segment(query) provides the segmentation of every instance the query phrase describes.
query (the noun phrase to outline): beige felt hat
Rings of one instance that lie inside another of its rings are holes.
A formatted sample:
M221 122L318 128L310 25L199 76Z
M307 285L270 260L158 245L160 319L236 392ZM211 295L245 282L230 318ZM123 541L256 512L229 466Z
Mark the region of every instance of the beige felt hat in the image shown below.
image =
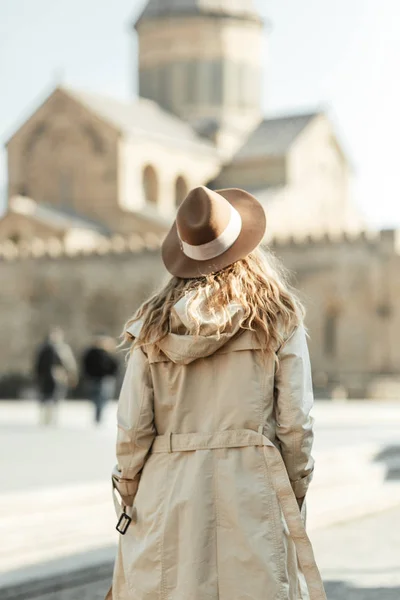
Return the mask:
M257 199L242 189L227 189L214 191L202 186L192 190L180 206L174 223L162 245L162 258L167 269L171 274L184 279L195 278L219 271L251 253L260 243L265 235L266 219L264 209Z

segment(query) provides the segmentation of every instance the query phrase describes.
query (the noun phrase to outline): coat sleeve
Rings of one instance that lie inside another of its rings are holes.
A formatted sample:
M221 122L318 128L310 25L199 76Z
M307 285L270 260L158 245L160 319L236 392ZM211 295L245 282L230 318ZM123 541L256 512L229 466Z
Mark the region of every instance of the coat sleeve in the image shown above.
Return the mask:
M279 363L275 379L276 417L276 434L279 441L282 455L296 497L301 499L305 496L313 474L314 461L311 455L313 440L313 418L309 415L313 405L313 393L310 362L304 326L299 325L278 352Z
M140 348L134 350L129 360L118 404L117 420L118 424L117 439L117 464L113 471L113 484L121 496L126 506L132 506L137 492L141 474L156 433L154 421L153 391L150 368L146 356Z

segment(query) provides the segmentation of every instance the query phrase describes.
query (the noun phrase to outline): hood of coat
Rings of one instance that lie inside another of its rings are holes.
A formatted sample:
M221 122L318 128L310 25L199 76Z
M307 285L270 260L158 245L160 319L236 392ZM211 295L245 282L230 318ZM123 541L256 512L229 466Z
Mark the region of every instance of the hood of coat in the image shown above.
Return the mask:
M200 332L196 335L196 324L188 313L188 304L192 298L192 294L188 294L177 302L171 311L170 324L170 333L156 344L159 349L170 361L181 364L188 364L198 359L210 356L219 350L239 332L243 314L243 308L238 304L233 303L229 305L227 313L223 312L212 314L207 310L205 298L200 296L195 302L198 304L196 308L201 316ZM136 322L127 331L136 337L140 337L140 322Z

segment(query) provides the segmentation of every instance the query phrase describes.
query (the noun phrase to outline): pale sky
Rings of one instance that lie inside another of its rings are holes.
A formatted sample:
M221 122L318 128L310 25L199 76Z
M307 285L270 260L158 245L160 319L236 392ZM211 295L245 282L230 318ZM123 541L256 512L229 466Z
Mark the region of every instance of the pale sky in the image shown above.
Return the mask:
M400 134L400 0L258 0L261 13L273 24L265 36L265 69L264 106L266 114L322 107L326 107L334 120L340 138L354 165L354 195L372 225L386 227L400 226L400 170L398 164L398 150ZM55 85L61 82L127 99L136 93L136 61L137 43L130 24L143 5L143 0L0 0L0 141L1 145ZM5 153L0 151L0 188L6 183Z

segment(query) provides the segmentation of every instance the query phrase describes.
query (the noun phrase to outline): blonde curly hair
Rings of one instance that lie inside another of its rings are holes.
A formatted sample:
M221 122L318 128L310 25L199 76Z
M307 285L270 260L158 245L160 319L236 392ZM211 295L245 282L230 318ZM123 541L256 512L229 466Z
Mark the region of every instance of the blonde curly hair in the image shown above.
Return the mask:
M187 314L195 325L191 335L199 335L202 322L199 300L200 297L204 299L201 310L204 311L204 303L211 316L216 315L215 324L217 334L221 334L226 324L231 322L229 306L233 303L242 307L243 315L240 325L241 328L254 331L264 352L268 354L276 350L304 318L304 309L296 294L288 283L287 272L272 253L259 247L245 258L214 274L192 279L181 279L173 276L165 286L146 301L126 324L124 331L139 319L142 325L139 338L133 340L132 348L155 344L170 332L170 316L172 308L179 300L188 295ZM132 341L132 337L125 332L125 341Z

